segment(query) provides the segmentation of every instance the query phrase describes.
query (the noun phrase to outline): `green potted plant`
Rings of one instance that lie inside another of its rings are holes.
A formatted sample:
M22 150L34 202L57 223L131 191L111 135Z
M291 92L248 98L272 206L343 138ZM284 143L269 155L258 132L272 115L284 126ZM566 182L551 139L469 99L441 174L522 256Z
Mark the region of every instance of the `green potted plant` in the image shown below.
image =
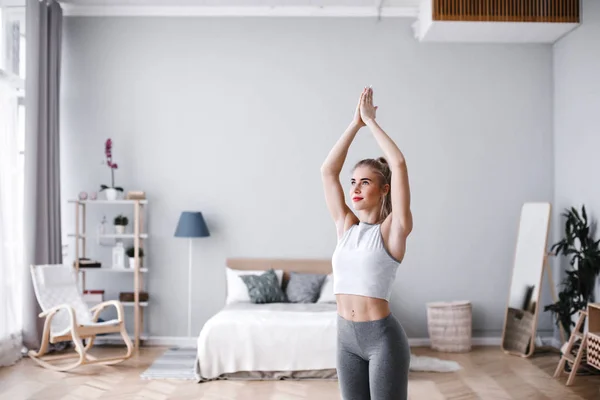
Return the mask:
M129 267L132 269L136 268L135 267L135 247L131 246L133 247L129 247L126 251L126 254L129 258ZM139 247L138 250L140 261L140 267L141 269L143 263L142 262L144 255L143 248Z
M558 295L558 302L545 306L544 311L550 311L555 315L557 327L561 323L568 337L571 335L571 331L581 310L586 310L588 302L594 302L594 293L597 277L600 271L600 240L595 241L592 236L585 207L582 206L581 214L574 208L566 209L562 216L566 218L565 225L564 238L553 245L551 249L554 255L561 255L569 257L570 268L566 270L566 277L561 283L562 289Z
M129 222L127 217L121 214L120 214L114 218L114 222L115 230L117 234L124 234L125 232L125 228L128 224L128 222Z

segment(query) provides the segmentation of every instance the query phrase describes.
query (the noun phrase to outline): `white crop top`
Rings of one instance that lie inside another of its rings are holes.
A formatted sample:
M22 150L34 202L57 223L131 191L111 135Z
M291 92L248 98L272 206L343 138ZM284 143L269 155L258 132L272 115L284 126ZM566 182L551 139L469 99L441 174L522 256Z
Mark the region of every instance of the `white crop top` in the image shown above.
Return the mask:
M332 259L334 294L351 294L390 300L392 287L400 262L393 257L384 246L380 224L371 224L360 222L347 230L339 240L333 255Z

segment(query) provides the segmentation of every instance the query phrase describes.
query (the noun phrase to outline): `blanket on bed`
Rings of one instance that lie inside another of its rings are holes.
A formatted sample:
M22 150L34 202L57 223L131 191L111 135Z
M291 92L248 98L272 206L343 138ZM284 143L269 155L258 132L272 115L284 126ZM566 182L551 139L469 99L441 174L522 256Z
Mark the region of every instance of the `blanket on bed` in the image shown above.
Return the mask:
M272 303L268 304L234 303L228 305L207 321L199 335L197 343L197 357L195 369L200 381L212 380L225 377L236 379L262 379L305 378L336 379L336 360L337 314L336 305L331 303ZM411 355L410 370L415 371L428 371L449 372L461 369L457 363L434 358Z
M227 306L206 322L198 338L198 357L196 365L196 371L201 380L214 379L223 374L245 371L286 371L327 370L335 368L336 308L336 304L318 303L272 303L268 304L234 303Z

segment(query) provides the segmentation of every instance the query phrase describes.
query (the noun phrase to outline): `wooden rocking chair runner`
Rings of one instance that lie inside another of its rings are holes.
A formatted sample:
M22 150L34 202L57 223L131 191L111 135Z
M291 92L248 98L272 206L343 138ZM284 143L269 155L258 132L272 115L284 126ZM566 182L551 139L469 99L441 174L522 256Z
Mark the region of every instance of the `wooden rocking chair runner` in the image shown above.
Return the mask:
M119 363L131 357L133 346L125 328L123 305L118 301L107 301L90 308L85 303L78 288L75 271L72 267L64 265L34 265L30 266L35 293L38 301L43 312L38 316L45 319L41 346L38 352L32 350L28 352L29 357L41 366L57 371L67 371L85 364L102 364L107 365ZM123 356L107 358L96 358L86 353L93 345L96 334L120 333L127 347L126 352ZM48 351L49 343L72 341L75 346L75 353L55 356L44 356ZM98 323L98 318L102 310L113 305L117 311L117 319ZM66 365L58 365L52 364L48 361L66 360L64 359L77 358L76 362ZM88 339L87 345L83 346L82 339Z

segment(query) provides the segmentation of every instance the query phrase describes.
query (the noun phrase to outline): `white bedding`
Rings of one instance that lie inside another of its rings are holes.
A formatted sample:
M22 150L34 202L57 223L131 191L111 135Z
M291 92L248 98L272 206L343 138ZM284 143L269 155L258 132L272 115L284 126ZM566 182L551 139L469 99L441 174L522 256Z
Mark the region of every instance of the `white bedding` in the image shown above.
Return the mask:
M200 380L217 379L220 375L244 371L298 371L335 369L336 357L336 330L337 318L336 305L329 303L274 303L268 304L234 303L227 305L219 312L208 320L202 329L198 338L196 370Z

